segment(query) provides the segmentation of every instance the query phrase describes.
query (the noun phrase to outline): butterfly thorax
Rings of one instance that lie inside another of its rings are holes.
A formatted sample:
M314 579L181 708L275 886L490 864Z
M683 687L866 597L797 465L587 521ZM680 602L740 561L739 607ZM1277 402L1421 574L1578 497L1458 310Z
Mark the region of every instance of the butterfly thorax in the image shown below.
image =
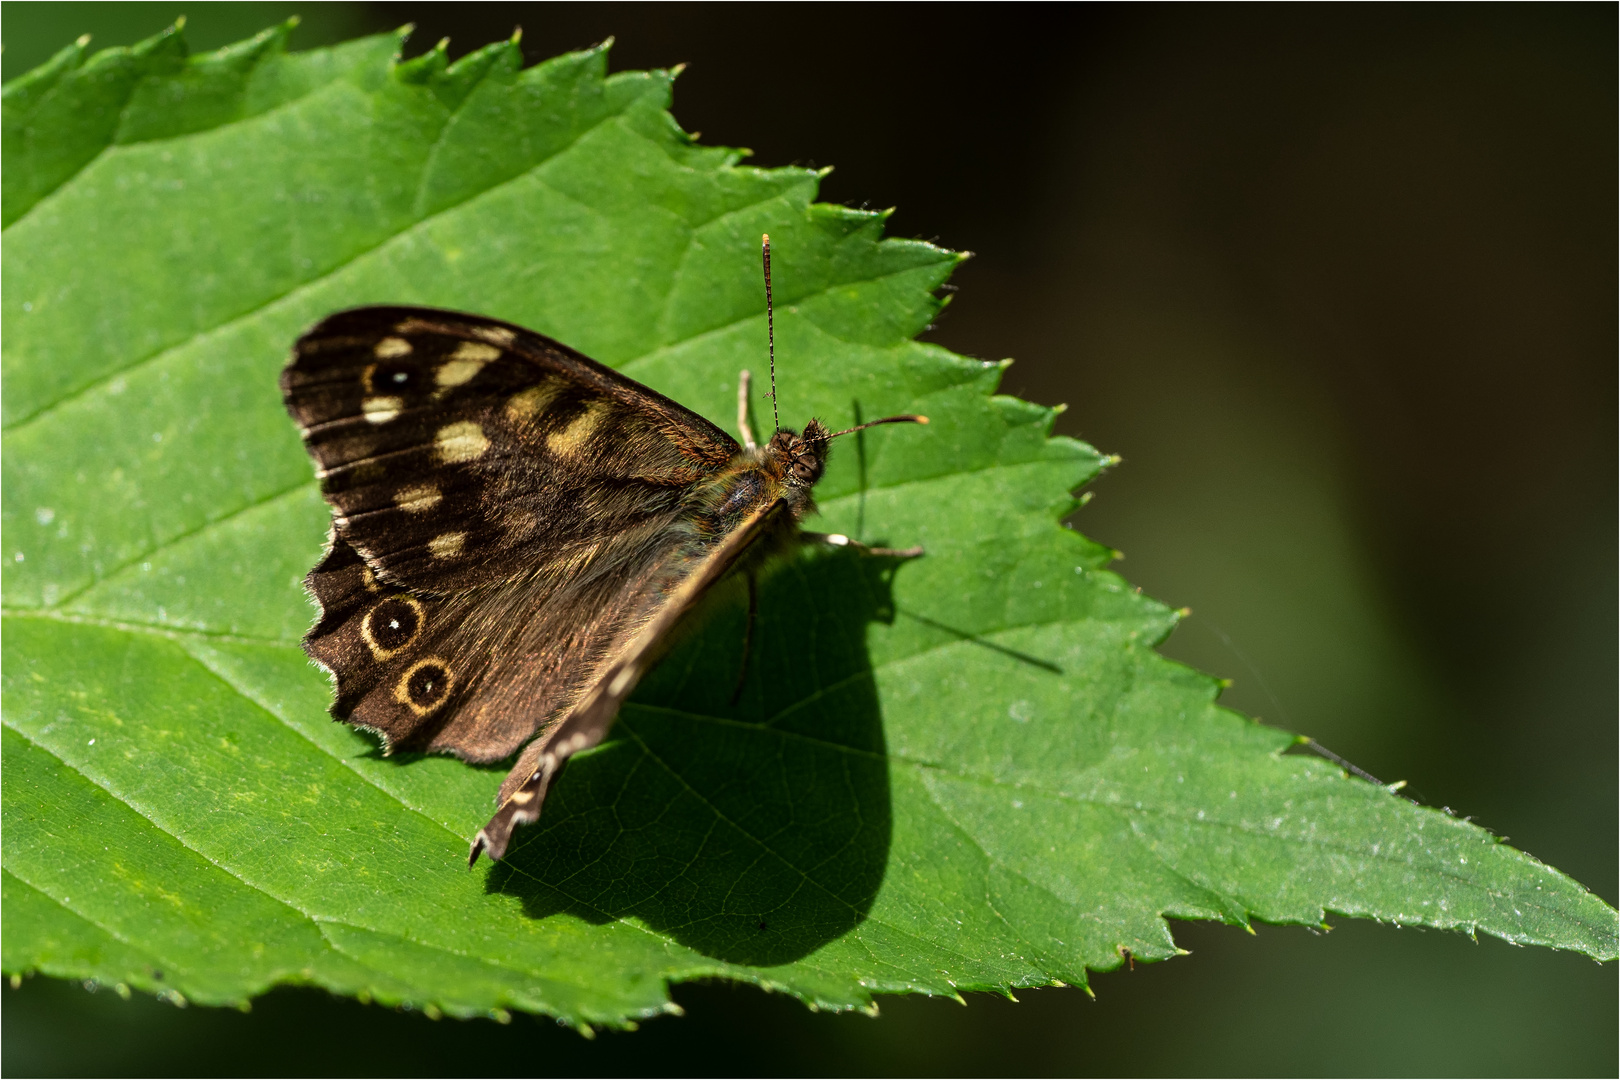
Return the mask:
M796 521L812 510L811 492L824 470L828 445L825 426L812 419L802 434L789 429L779 429L765 446L740 450L725 469L719 472L710 482L694 492L695 516L718 535L758 510L781 501L786 507L789 521Z

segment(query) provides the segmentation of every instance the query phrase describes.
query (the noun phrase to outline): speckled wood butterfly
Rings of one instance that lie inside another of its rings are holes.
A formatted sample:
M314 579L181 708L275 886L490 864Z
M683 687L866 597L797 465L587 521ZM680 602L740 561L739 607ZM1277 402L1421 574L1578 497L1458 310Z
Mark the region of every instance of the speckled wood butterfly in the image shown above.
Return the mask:
M813 418L801 433L778 427L765 446L756 446L747 423L748 372L738 381L740 444L704 418L548 337L483 316L425 308L374 306L332 314L299 339L280 383L333 511L330 549L305 580L321 612L302 644L336 679L335 718L379 734L385 749L442 752L482 764L521 754L497 793L498 810L473 841L469 860L503 857L515 827L536 821L549 788L567 758L602 741L619 708L682 618L714 584L733 571L748 574L752 635L755 569L766 556L799 539L854 545L847 537L800 532L835 433ZM775 385L769 237L763 246L773 406ZM907 414L866 423L922 422Z

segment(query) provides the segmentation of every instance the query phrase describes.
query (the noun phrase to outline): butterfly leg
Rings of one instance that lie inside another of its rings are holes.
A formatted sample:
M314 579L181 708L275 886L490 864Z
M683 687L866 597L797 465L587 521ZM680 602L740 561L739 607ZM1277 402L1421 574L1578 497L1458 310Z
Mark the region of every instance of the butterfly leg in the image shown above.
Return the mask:
M751 654L752 639L757 618L758 606L758 592L756 575L751 571L746 574L748 590L748 607L744 638L742 659L733 693L729 703L734 706L739 700L743 690Z
M749 392L751 376L747 369L743 369L739 376L737 403L738 413L738 426L745 448L751 451L758 449L748 418L749 406Z
M868 546L843 534L835 533L830 534L804 531L798 535L804 542L825 544L836 547L850 547L866 555L913 558L922 556L925 552L921 546L904 549L898 549Z

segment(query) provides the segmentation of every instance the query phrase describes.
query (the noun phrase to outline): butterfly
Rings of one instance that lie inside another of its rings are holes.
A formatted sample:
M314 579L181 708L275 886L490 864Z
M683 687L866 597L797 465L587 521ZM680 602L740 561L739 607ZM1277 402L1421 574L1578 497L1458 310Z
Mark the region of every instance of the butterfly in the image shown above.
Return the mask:
M302 646L335 680L334 718L379 735L385 751L445 752L478 764L518 757L496 796L497 811L473 840L468 863L504 857L515 828L537 821L548 791L568 758L603 741L621 705L699 600L728 574L744 573L750 586L744 665L757 609L755 574L763 561L793 542L818 541L909 558L922 552L867 548L842 535L800 531L834 438L878 424L928 421L918 414L886 417L835 434L814 418L800 432L778 426L765 445L756 444L748 422L749 372L740 373L738 396L739 443L707 419L549 337L484 316L419 307L370 306L332 314L299 338L280 380L284 401L312 458L333 519L328 550L304 581L320 611ZM773 410L775 416L774 319L770 298L769 236L762 243Z

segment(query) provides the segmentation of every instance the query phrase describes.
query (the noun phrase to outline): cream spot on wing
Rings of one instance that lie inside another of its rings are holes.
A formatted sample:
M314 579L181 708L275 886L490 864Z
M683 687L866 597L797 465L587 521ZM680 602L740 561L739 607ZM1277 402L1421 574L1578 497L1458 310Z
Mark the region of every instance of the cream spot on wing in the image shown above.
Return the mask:
M510 345L515 339L516 335L513 331L503 327L483 326L476 326L471 328L476 335L492 343L503 346Z
M506 411L508 417L514 424L524 424L544 412L564 386L563 380L549 379L513 395L507 402Z
M520 789L511 796L509 801L520 806L525 805L532 801L535 796L534 792Z
M407 355L413 351L412 346L407 340L397 337L387 337L380 340L374 348L374 355L380 359L391 359Z
M390 396L377 396L364 399L362 406L364 416L371 424L384 424L399 416L403 403L402 398Z
M593 433L610 407L609 401L597 399L590 402L582 413L565 428L552 434L547 441L549 449L560 456L567 456L579 450Z
M451 356L455 359L474 361L481 363L490 363L501 356L501 349L489 344L470 342L462 342Z
M438 386L446 389L466 384L486 365L501 355L500 350L491 345L478 342L463 342L449 359L435 370L435 381Z
M453 558L461 554L467 534L463 532L451 532L438 535L430 540L428 546L434 558L443 559Z
M395 502L399 509L413 513L418 513L430 510L442 500L442 494L434 485L423 485L400 490L395 496Z
M440 428L436 436L436 445L440 459L446 463L455 463L475 460L483 455L489 447L490 443L479 424L471 421L460 421Z

